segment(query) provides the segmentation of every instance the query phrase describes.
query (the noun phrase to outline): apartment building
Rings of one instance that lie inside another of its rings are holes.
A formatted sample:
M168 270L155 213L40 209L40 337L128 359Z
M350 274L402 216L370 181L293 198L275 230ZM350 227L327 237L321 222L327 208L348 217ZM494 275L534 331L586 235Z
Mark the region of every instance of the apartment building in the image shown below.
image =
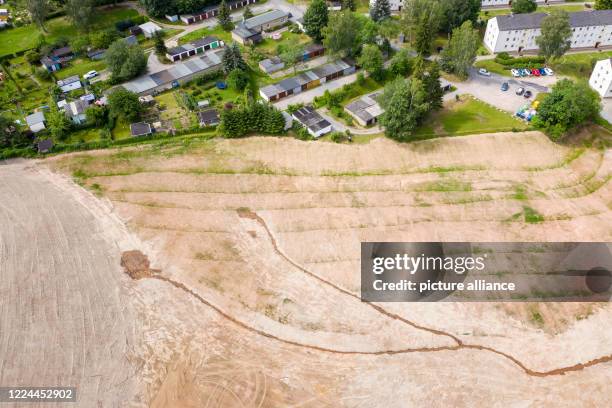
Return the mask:
M534 52L538 50L536 39L541 33L541 22L548 15L545 13L531 13L527 14L504 15L491 18L488 22L484 38L484 44L492 53L507 52L511 53ZM592 10L569 13L569 18L573 33L571 40L571 49L582 49L607 47L612 45L612 10Z
M602 98L607 98L612 97L612 60L609 58L597 62L593 70L593 72L589 80L589 84L595 91L599 93Z

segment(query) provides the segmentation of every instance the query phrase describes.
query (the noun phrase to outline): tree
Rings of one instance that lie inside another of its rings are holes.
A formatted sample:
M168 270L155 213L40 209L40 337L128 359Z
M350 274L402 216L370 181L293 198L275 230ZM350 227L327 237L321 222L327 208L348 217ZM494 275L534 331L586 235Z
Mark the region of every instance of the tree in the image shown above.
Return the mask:
M595 9L599 10L603 10L612 9L612 0L595 0Z
M67 134L70 129L71 125L66 116L64 112L59 111L56 101L52 98L50 98L49 103L49 110L45 116L46 121L49 132L54 139L59 140L64 140Z
M277 54L287 67L293 66L295 72L296 67L296 63L301 60L304 54L305 50L304 45L300 44L297 39L293 39L285 44L280 44L277 48Z
M218 18L219 24L225 31L229 31L233 29L234 25L231 18L230 10L225 1L226 0L222 0L221 5L220 3Z
M414 77L422 81L427 98L427 100L430 109L435 110L442 108L443 104L443 90L440 81L440 69L437 61L432 61L427 68L423 62L418 62L415 64Z
M121 39L112 43L105 54L106 60L108 67L111 72L111 81L115 82L128 80L137 76L144 72L147 66L147 59L142 49L137 45L130 45Z
M94 0L66 0L64 9L68 17L72 22L76 28L84 32L88 32L91 26L91 22L94 14Z
M137 94L129 91L122 87L117 87L108 97L108 104L110 111L110 115L116 118L122 118L128 121L133 121L138 120L143 110L143 106L140 102Z
M30 14L33 22L44 32L46 32L46 27L45 29L44 23L49 11L49 5L47 0L26 0L26 4L28 11Z
M323 43L326 49L330 54L345 57L354 57L359 47L359 42L360 26L359 21L355 14L347 10L344 10L340 12L332 14L328 24L323 31L324 38Z
M535 0L514 0L512 3L512 12L517 14L534 12L537 8L537 4Z
M461 78L467 78L469 74L469 70L475 61L477 52L480 42L480 38L477 30L473 29L471 21L466 21L460 27L453 30L451 38L447 47L442 54L442 65L446 70L455 74Z
M362 50L361 55L358 59L358 63L370 76L376 80L381 80L384 75L384 64L382 52L380 50L376 45L370 44L366 44Z
M414 46L416 51L421 55L429 55L433 43L442 23L443 11L441 4L438 0L406 0L404 10L402 14L402 24L404 31L409 36L409 40Z
M87 108L86 112L87 120L90 124L96 127L103 127L108 121L108 109L104 106L92 105Z
M319 43L323 40L323 29L328 25L329 15L325 0L313 0L304 14L303 23L306 34L316 42Z
M375 0L373 5L371 5L370 10L370 16L374 22L379 22L385 20L391 16L391 12L389 2L388 0Z
M470 21L474 24L477 23L479 14L481 9L481 0L438 0L442 6L444 13L444 17L442 20L442 28L449 33L455 28L460 27L465 21Z
M3 115L0 115L0 148L4 148L12 146L14 140L14 136L17 130L11 120Z
M343 3L343 9L346 9L352 11L356 11L357 7L356 2L355 0L343 0L342 5Z
M248 66L244 60L241 53L240 49L236 43L233 43L225 49L222 58L222 64L224 73L227 75L231 72L237 69L244 71L248 71Z
M545 129L553 140L557 140L567 131L576 126L596 117L601 108L599 96L585 81L575 82L568 79L564 79L554 84L550 93L546 95L539 106L538 111L532 122L537 127Z
M385 128L385 132L386 136L396 140L404 141L409 139L413 132L419 125L421 121L430 108L426 100L426 95L422 82L416 79L411 79L397 78L386 85L382 95L378 98L381 106L385 111L380 118L380 122Z
M231 71L227 78L228 85L234 89L239 91L243 91L247 86L249 82L249 78L248 74L244 71L239 69L235 69Z
M542 19L541 26L541 35L536 38L536 42L539 48L539 54L545 57L547 60L561 57L571 46L572 29L569 22L569 15L565 10L555 9L549 15Z
M244 10L243 15L243 19L245 20L250 18L254 16L249 6L250 5L247 5Z
M163 33L160 31L156 31L154 34L154 39L155 51L158 56L165 56L167 52L167 48L163 37Z
M412 57L407 49L402 49L392 57L390 62L389 69L395 76L406 76L411 73L412 65Z
M149 15L160 18L164 17L167 14L174 14L177 12L174 1L162 0L140 0Z
M103 49L109 48L113 42L119 38L118 31L112 28L101 31L97 31L89 35L89 41L94 48Z

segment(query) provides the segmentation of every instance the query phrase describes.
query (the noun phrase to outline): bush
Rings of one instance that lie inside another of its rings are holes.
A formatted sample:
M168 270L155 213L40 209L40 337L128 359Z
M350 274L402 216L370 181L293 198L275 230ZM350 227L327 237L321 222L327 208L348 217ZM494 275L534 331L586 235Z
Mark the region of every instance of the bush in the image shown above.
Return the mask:
M505 66L520 67L518 68L541 64L545 63L545 58L540 56L526 57L512 57L507 54L503 56L500 55L504 53L501 53L493 60L497 63Z

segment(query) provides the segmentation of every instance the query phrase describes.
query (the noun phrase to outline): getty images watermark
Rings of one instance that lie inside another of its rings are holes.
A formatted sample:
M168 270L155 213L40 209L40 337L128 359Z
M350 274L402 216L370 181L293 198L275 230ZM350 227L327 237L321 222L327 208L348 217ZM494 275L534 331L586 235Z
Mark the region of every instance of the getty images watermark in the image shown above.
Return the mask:
M384 302L482 301L609 301L612 297L612 249L609 243L445 243L438 242L393 243L366 242L361 244L361 297L363 301Z

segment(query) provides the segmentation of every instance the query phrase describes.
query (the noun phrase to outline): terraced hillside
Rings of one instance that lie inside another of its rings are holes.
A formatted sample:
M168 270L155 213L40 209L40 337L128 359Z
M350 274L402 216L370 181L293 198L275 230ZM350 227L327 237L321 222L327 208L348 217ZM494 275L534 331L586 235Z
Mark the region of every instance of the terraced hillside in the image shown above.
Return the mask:
M72 154L46 161L52 168L70 175L104 200L148 246L146 251L161 274L133 283L142 289L151 285L167 288L168 302L188 302L194 314L183 315L142 294L140 301L149 305L142 312L147 324L161 319L168 332L153 343L165 350L161 359L155 348L135 353L145 360L146 396L162 407L174 401L253 406L271 406L302 403L306 406L405 406L401 401L430 401L437 396L445 406L528 398L539 403L561 402L579 394L595 406L607 397L607 379L612 373L612 330L608 329L612 308L599 304L366 304L359 301L359 242L364 241L609 241L612 237L612 152L603 150L566 147L551 143L543 134L533 132L473 136L400 145L381 139L359 146L301 142L287 139L256 138L234 141L187 141L114 151Z

